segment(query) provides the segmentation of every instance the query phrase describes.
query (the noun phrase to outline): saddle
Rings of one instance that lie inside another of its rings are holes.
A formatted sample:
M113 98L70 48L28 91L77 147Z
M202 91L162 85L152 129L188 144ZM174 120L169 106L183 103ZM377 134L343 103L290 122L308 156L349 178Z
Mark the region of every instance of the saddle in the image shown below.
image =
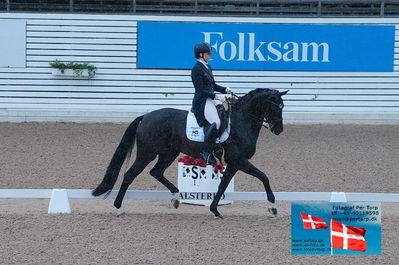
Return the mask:
M218 131L217 140L216 138L216 143L221 143L227 140L229 136L230 132L230 113L231 113L229 108L226 110L222 104L216 106L219 117L221 121L221 125ZM187 116L186 129L186 135L188 139L193 141L200 142L204 142L205 135L204 134L204 127L199 126L195 117L193 113L190 110Z

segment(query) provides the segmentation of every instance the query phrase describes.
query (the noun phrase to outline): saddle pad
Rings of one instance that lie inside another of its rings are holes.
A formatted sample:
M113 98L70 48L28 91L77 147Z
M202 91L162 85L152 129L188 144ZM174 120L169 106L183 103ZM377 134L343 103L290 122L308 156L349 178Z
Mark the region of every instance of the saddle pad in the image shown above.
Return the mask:
M186 135L189 140L199 142L204 142L204 137L205 139L203 127L199 126L196 119L194 115L191 111L189 111L187 116L186 131ZM216 143L221 143L227 140L229 136L230 132L230 119L228 125L226 129L219 138L216 139Z

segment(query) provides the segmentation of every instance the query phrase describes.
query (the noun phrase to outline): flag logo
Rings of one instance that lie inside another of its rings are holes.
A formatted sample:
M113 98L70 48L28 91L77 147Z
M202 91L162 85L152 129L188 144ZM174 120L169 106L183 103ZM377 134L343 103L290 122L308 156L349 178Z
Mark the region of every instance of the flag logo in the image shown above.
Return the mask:
M366 232L365 228L360 228L346 225L338 222L331 219L331 248L337 248L358 251L366 251L367 247L366 241L364 237Z
M300 214L302 218L304 229L323 229L328 228L328 226L325 222L324 219L307 214L306 213L300 212Z

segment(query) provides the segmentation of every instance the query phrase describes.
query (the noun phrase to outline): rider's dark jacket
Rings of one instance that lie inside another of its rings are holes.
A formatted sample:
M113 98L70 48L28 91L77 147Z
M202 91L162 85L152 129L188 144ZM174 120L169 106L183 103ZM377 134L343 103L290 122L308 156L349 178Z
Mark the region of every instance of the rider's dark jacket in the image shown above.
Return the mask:
M209 70L201 61L196 61L191 73L191 77L195 90L195 94L192 103L192 111L196 118L199 125L203 127L209 125L209 122L205 119L204 112L206 102L207 98L214 99L215 97L214 90L222 93L226 93L226 88L216 84L213 76L212 69L208 63Z

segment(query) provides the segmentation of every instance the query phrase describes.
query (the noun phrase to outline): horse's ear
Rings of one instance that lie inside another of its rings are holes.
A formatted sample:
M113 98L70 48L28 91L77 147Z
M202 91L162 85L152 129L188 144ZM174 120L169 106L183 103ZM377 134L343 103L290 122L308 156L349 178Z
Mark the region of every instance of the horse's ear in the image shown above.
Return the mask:
M287 91L279 92L279 95L282 96L288 93L289 90L285 90Z

